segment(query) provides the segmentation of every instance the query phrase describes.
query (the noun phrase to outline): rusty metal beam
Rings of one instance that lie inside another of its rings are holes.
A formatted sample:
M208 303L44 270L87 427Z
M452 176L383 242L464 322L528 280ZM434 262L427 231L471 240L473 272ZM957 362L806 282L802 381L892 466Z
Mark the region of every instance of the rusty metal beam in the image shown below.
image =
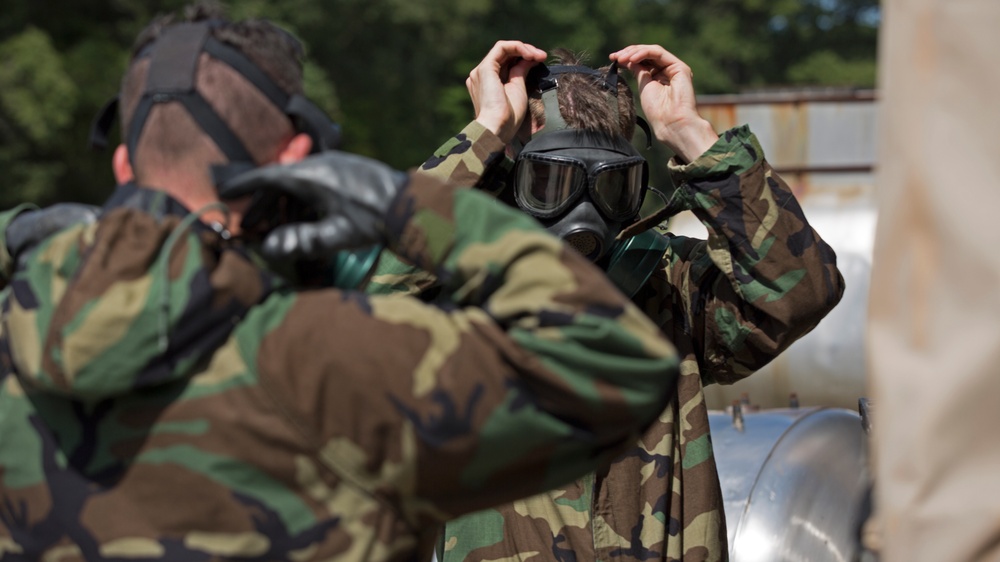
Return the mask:
M877 99L877 90L849 90L831 89L829 90L782 91L718 95L706 95L698 96L697 103L701 106L764 104L791 104L811 102L870 102Z
M874 171L874 166L871 164L858 164L854 165L823 165L774 167L776 172L783 175L788 174L811 174L815 173L819 174L828 173L869 173Z

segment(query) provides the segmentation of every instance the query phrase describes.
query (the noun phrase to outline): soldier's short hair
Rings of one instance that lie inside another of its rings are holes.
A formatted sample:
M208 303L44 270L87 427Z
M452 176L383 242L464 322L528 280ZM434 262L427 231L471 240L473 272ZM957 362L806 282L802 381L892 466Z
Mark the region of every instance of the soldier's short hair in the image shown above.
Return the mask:
M598 131L631 139L635 128L635 104L631 88L623 78L618 80L618 111L615 115L614 104L608 104L609 92L603 88L603 82L592 76L581 74L564 74L559 76L559 85L557 95L561 114L567 125L572 128ZM553 49L550 63L554 65L579 65L586 64L584 55L574 53L565 49ZM534 122L539 125L544 125L544 105L538 92L529 93L529 111ZM604 66L598 70L606 73L610 66Z
M173 15L158 16L138 36L133 46L130 63L122 82L120 106L123 139L142 93L149 64L148 57L136 58L145 46L156 40L167 27L176 23L221 20L225 22L213 28L211 32L214 38L238 50L288 94L301 94L303 90L303 69L300 48L285 31L264 20L226 21L223 7L212 3L199 3L186 7L181 18ZM198 65L196 88L236 135L258 163L273 159L282 143L294 134L293 124L289 118L252 84L230 67L202 52ZM171 166L181 163L191 164L221 155L211 138L203 132L178 102L155 104L148 117L137 145L137 154L132 155L136 175L141 182L144 167Z

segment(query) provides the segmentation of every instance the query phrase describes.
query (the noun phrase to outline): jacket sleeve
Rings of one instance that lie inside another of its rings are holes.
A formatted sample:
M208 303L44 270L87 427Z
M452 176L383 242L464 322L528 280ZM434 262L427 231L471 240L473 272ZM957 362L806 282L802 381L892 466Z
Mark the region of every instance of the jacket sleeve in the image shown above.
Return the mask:
M459 133L440 146L430 158L420 166L419 172L449 183L476 187L484 191L495 195L503 190L514 163L506 154L504 143L490 131L476 121L472 121Z
M5 287L13 274L14 266L14 261L8 250L6 233L7 228L20 213L30 210L37 209L37 206L30 204L22 204L14 208L6 211L0 212L0 288Z
M675 385L678 361L675 350L648 318L610 285L601 272L541 229L533 220L473 189L456 189L416 172L387 219L391 250L439 278L444 290L429 304L407 296L373 296L329 290L273 296L264 306L273 317L280 310L280 321L254 322L276 326L246 348L255 348L262 379L308 435L323 465L340 479L397 506L413 525L423 525L546 490L596 469L634 442L640 430L661 412Z
M418 168L417 173L456 185L471 186L495 195L503 190L508 173L514 163L504 154L505 146L500 139L476 121L472 121L459 133L449 139L436 150L433 155ZM434 275L402 261L392 252L382 251L375 270L365 285L364 290L370 294L422 294L436 286L437 281Z
M732 383L759 369L810 330L839 302L845 286L833 251L810 226L791 190L766 162L758 141L745 125L726 132L712 148L694 162L684 165L671 162L671 175L678 187L669 204L677 210L690 209L708 230L708 240L671 236L661 269L635 299L674 341L693 340L704 383Z

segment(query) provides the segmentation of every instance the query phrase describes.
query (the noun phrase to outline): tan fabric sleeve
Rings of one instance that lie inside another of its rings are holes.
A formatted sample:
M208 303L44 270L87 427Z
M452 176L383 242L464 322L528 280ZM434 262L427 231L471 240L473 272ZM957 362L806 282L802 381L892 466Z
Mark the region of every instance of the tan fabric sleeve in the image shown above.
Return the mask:
M1000 560L1000 444L991 434L1000 424L1000 235L995 218L1000 205L1000 160L994 136L1000 127L1000 75L996 60L1000 50L1000 3L993 0L887 0L884 4L880 60L880 144L876 183L880 200L869 315L870 389L875 403L876 466L876 500L884 533L883 562L941 560L956 562Z

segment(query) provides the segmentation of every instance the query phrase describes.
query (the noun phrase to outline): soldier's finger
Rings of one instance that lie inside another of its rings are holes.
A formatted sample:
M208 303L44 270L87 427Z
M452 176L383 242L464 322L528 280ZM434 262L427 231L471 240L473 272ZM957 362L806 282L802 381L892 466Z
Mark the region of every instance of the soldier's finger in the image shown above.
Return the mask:
M484 64L489 61L498 64L502 64L512 57L519 56L518 52L519 48L522 43L518 41L498 41L483 60Z
M657 45L638 45L627 49L627 53L622 57L629 62L644 62L660 69L664 71L668 79L672 80L679 75L683 75L692 76L692 72L689 66L678 57L661 46ZM657 74L654 70L653 75Z

